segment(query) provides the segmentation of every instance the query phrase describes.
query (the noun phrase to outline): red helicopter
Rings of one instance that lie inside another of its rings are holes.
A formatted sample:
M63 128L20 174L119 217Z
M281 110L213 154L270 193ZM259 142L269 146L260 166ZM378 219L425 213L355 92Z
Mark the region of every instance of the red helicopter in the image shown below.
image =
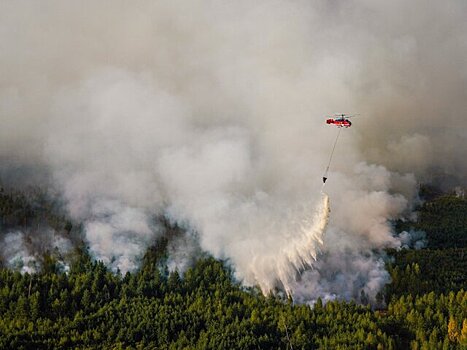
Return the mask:
M326 121L327 124L332 124L338 127L345 127L347 128L351 126L352 124L350 120L348 119L353 117L355 116L348 116L345 114L337 114L333 116L335 117L333 118L328 118Z

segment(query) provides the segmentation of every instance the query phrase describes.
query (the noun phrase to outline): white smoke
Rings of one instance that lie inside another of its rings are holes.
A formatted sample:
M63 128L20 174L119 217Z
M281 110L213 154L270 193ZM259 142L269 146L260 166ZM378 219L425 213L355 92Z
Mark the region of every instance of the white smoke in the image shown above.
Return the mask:
M304 300L320 294L355 297L363 288L370 296L389 279L377 252L401 244L387 221L410 215L417 176L425 176L434 165L465 179L464 117L457 112L465 110L466 54L465 3L461 0L446 3L431 1L373 3L364 0L315 2L241 1L226 3L211 1L141 2L137 5L96 1L86 6L49 0L46 5L17 1L0 4L0 158L48 169L66 201L70 216L84 224L87 243L95 257L124 272L136 269L145 249L163 233L153 218L164 215L197 235L201 249L233 263L237 277L247 284L259 284L265 291L278 284ZM361 112L351 128L342 132L325 186L333 210L325 234L321 180L337 130L324 124L324 114L332 112ZM183 268L190 259L179 258L172 245L173 268ZM180 249L196 254L188 239ZM303 273L299 282L294 281L297 272ZM300 271L312 264L313 270Z
M1 240L1 247L0 251L1 255L5 260L7 267L21 272L22 274L27 273L35 273L40 270L42 263L42 254L46 252L50 254L54 254L57 259L58 264L65 272L69 270L67 262L63 259L72 249L72 243L67 239L56 234L50 229L43 229L41 232L25 233L21 231L13 231L5 233Z
M94 207L90 208L93 214L92 218L87 218L85 226L86 236L89 243L89 247L96 259L101 260L112 267L114 271L119 270L124 273L128 271L134 271L137 267L137 262L141 259L144 252L143 247L148 247L161 230L155 223L151 223L151 215L145 210L122 205L118 202L106 200L93 203Z
M404 231L398 234L397 238L400 240L400 247L404 249L408 249L412 248L418 250L424 248L427 244L426 233L422 231L408 230L410 231Z
M195 258L199 257L201 253L199 245L196 234L193 231L189 230L182 234L175 237L171 239L168 243L167 249L168 257L167 265L169 272L177 270L179 272L184 272L188 268L192 266Z
M37 272L39 265L37 258L30 254L24 242L24 236L22 232L12 232L7 234L3 238L3 244L2 255L6 260L7 266L13 269L18 270L23 274L26 273L33 273Z
M385 264L382 258L370 252L363 254L346 250L348 251L333 252L321 256L311 269L304 272L298 281L293 284L293 297L295 302L313 304L318 297L324 301L337 299L350 300L359 300L362 290L370 301L374 301L378 292L384 284L388 282L390 277L388 272L384 268Z

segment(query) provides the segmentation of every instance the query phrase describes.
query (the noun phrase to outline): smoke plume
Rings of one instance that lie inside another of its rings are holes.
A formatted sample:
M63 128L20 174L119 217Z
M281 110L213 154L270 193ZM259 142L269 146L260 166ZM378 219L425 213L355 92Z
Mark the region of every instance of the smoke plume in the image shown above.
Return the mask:
M5 261L7 267L15 269L23 273L36 273L41 267L44 253L51 253L57 259L58 267L66 271L70 269L64 259L72 248L72 242L66 238L59 235L51 229L41 229L40 232L28 232L16 231L6 232L1 238L1 245L0 252L1 256Z
M388 279L379 251L386 247L399 247L403 241L395 236L389 221L409 215L416 195L416 181L448 176L459 184L466 184L465 135L467 36L466 1L361 1L209 1L69 2L49 0L44 2L4 1L0 4L0 163L4 182L16 180L20 168L22 183L38 183L60 191L72 218L84 224L86 240L94 257L123 272L135 270L145 249L164 233L156 218L163 215L187 230L187 237L171 247L173 268L183 268L197 251L193 236L201 249L231 262L238 278L249 284L259 284L264 291L280 285L303 302L321 296L356 298L363 289L371 298ZM325 188L333 211L327 221L327 197L321 194L321 180L337 130L324 123L324 115L336 112L361 113L350 128L342 131ZM5 245L19 246L17 236L3 239Z

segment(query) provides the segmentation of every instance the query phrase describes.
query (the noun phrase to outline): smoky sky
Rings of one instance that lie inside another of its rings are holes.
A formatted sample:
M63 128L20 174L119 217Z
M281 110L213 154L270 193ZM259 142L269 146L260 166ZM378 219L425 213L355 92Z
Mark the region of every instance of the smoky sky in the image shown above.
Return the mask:
M358 113L351 128L342 131L325 188L332 209L327 228L307 243L312 255L323 253L312 273L304 274L295 289L303 298L328 293L350 297L362 289L372 294L388 279L377 250L401 245L388 221L410 215L418 183L439 175L451 177L457 185L465 183L466 176L467 32L465 1L292 1L221 2L217 1L124 2L4 1L0 4L0 146L2 175L22 173L25 182L44 180L62 194L70 215L84 223L88 244L95 257L120 270L134 270L145 248L164 231L152 218L162 214L186 229L188 238L180 240L180 252L195 252L194 242L214 256L230 260L238 278L249 284L260 284L265 290L281 280L281 267L271 267L271 261L295 261L298 253L282 248L303 230L303 224L322 213L321 180L337 130L324 123L327 113ZM173 247L174 256L184 256Z

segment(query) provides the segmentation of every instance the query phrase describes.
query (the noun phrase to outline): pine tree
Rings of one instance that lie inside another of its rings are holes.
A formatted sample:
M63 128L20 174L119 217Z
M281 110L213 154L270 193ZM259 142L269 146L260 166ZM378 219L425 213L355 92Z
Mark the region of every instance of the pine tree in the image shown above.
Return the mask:
M455 317L451 316L448 325L448 337L451 342L457 342L459 337L459 332L457 322L454 318Z
M467 319L464 319L463 322L462 328L459 341L462 346L467 346Z

